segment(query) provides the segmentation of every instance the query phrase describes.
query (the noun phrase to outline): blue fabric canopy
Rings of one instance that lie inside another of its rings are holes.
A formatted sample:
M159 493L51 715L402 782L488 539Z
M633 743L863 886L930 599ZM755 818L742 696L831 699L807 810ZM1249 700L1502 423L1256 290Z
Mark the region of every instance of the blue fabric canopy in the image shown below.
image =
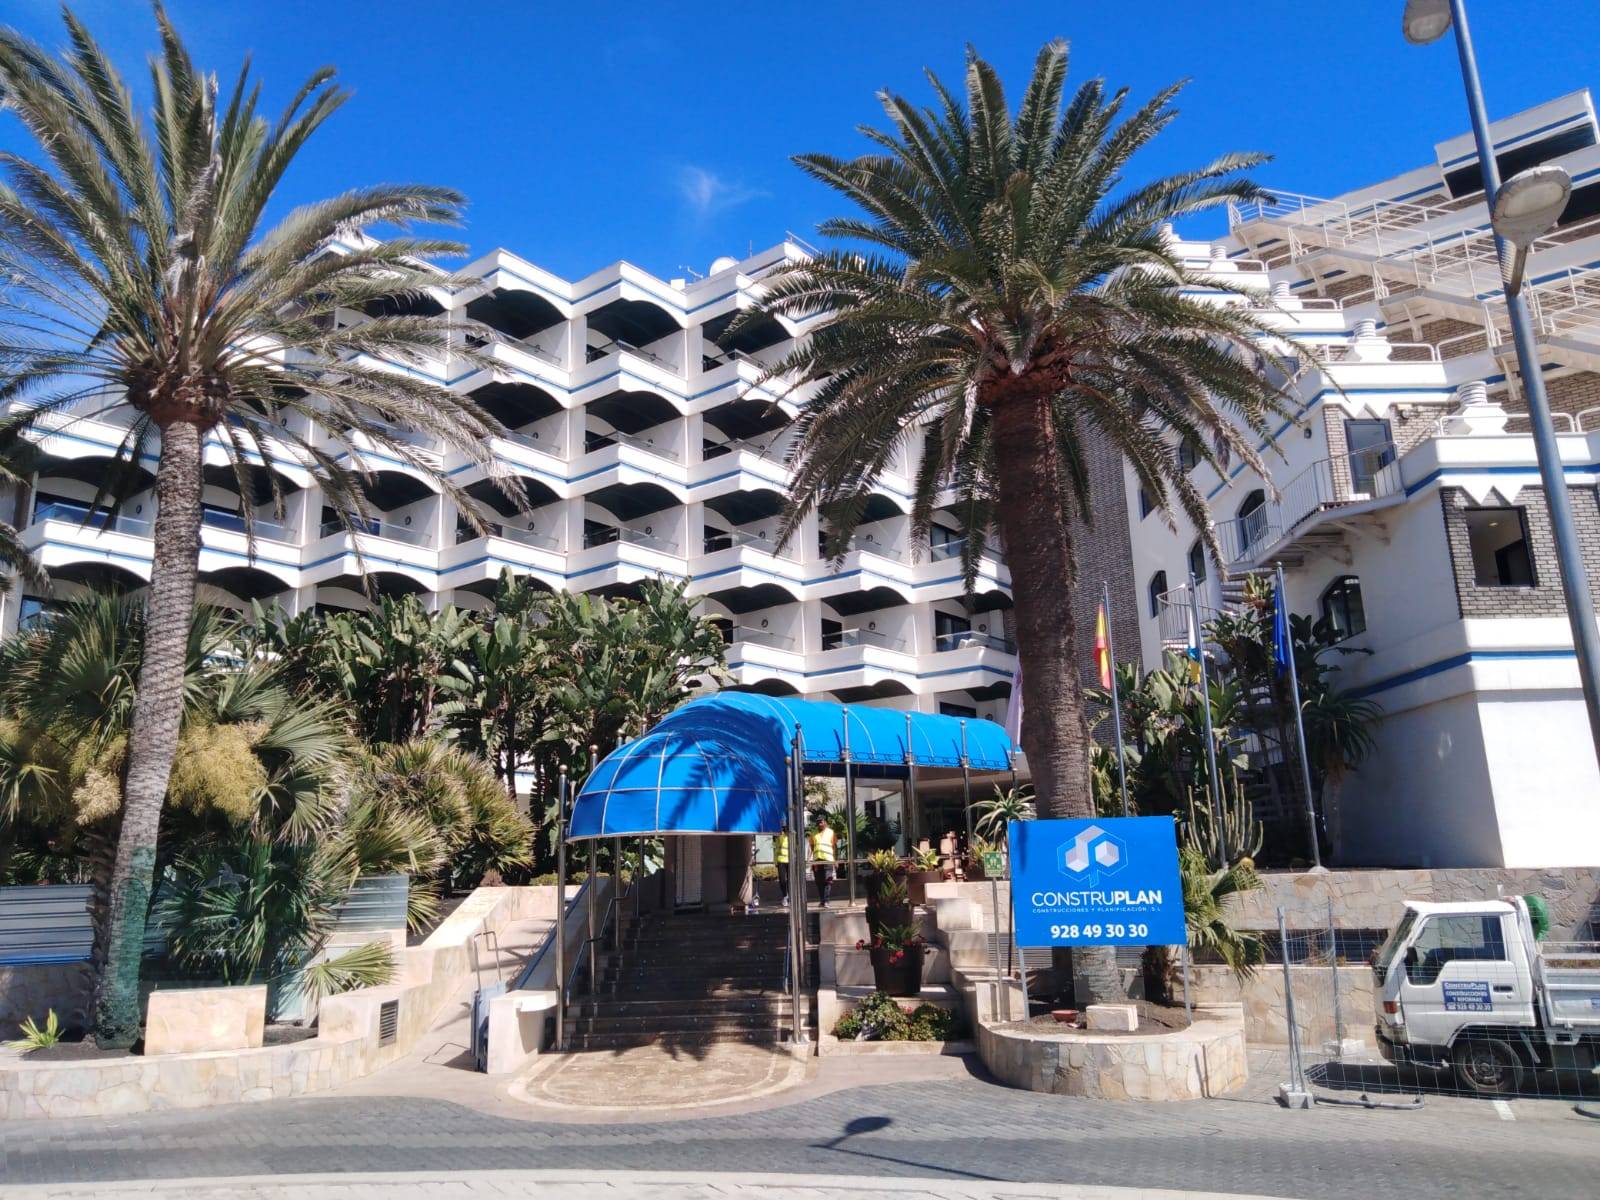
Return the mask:
M687 703L640 738L617 748L600 763L576 795L569 836L583 838L674 833L773 834L786 825L785 760L798 730L806 774L843 775L847 745L852 771L864 778L904 778L909 756L918 768L957 768L964 756L972 770L1009 770L1013 745L1002 728L990 721L728 692Z

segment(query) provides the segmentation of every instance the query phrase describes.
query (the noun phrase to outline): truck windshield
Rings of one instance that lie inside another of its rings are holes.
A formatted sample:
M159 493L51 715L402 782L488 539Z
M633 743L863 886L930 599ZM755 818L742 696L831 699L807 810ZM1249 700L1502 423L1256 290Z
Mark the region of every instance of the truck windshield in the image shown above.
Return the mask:
M1373 963L1378 966L1389 966L1399 948L1406 942L1417 920L1417 913L1411 909L1406 909L1401 919L1395 926L1374 956Z

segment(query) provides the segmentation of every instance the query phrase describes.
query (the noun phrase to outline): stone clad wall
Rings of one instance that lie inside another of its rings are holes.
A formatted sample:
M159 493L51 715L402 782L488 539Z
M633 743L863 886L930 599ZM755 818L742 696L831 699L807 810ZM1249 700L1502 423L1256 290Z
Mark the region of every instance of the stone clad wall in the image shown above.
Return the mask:
M318 1036L302 1042L242 1051L211 1051L72 1062L33 1062L0 1049L0 1119L107 1115L291 1097L324 1091L368 1074L407 1054L435 1019L440 1008L471 974L470 941L479 931L554 912L554 887L479 887L422 945L405 951L395 985L364 989L328 998L320 1009ZM379 1045L378 1024L382 1003L399 1000L397 1037L389 1045Z
M1251 929L1276 929L1278 907L1284 907L1287 926L1293 929L1326 928L1328 900L1332 899L1335 924L1341 928L1389 929L1396 922L1406 900L1439 902L1494 899L1501 895L1539 894L1551 909L1551 940L1584 940L1600 937L1594 922L1600 919L1600 866L1567 868L1416 869L1264 874L1264 888L1238 898L1234 924Z

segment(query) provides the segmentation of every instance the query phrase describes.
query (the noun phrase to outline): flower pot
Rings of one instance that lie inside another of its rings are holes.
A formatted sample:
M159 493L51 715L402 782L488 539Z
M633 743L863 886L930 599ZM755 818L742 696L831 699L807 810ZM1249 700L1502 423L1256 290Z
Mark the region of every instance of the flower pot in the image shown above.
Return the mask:
M910 903L913 907L927 904L926 888L928 883L942 881L942 871L938 869L910 873L907 877L907 881Z
M891 961L891 951L886 947L871 948L870 953L876 990L898 997L915 997L920 994L925 946L912 946L903 951L898 961Z

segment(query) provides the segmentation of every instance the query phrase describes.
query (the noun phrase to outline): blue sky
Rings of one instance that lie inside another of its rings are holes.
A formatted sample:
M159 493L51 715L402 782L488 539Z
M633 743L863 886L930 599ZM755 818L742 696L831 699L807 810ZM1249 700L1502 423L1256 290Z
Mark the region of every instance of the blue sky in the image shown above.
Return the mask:
M274 110L311 69L332 63L356 96L303 153L285 188L287 204L382 180L412 180L456 186L472 201L465 238L477 253L502 245L566 277L577 277L621 257L668 277L774 243L789 229L807 235L839 206L788 162L796 151L855 153L865 148L854 126L882 118L873 96L884 86L924 99L923 66L958 81L967 41L998 65L1015 96L1041 43L1055 35L1072 42L1074 80L1098 75L1143 97L1175 78L1191 77L1179 120L1145 154L1139 168L1147 174L1183 169L1225 150L1263 150L1276 156L1256 177L1271 187L1323 196L1422 164L1434 142L1467 130L1452 43L1413 49L1399 35L1400 0L1283 0L1275 5L1227 0L909 2L699 3L353 0L169 0L169 8L199 60L228 80L244 54L252 54ZM1594 0L1476 0L1471 15L1492 113L1500 115L1600 81L1600 5ZM85 0L76 8L138 84L155 41L147 7L138 0ZM56 6L43 0L6 0L4 18L53 48L63 41ZM17 126L0 122L0 147L19 146Z

